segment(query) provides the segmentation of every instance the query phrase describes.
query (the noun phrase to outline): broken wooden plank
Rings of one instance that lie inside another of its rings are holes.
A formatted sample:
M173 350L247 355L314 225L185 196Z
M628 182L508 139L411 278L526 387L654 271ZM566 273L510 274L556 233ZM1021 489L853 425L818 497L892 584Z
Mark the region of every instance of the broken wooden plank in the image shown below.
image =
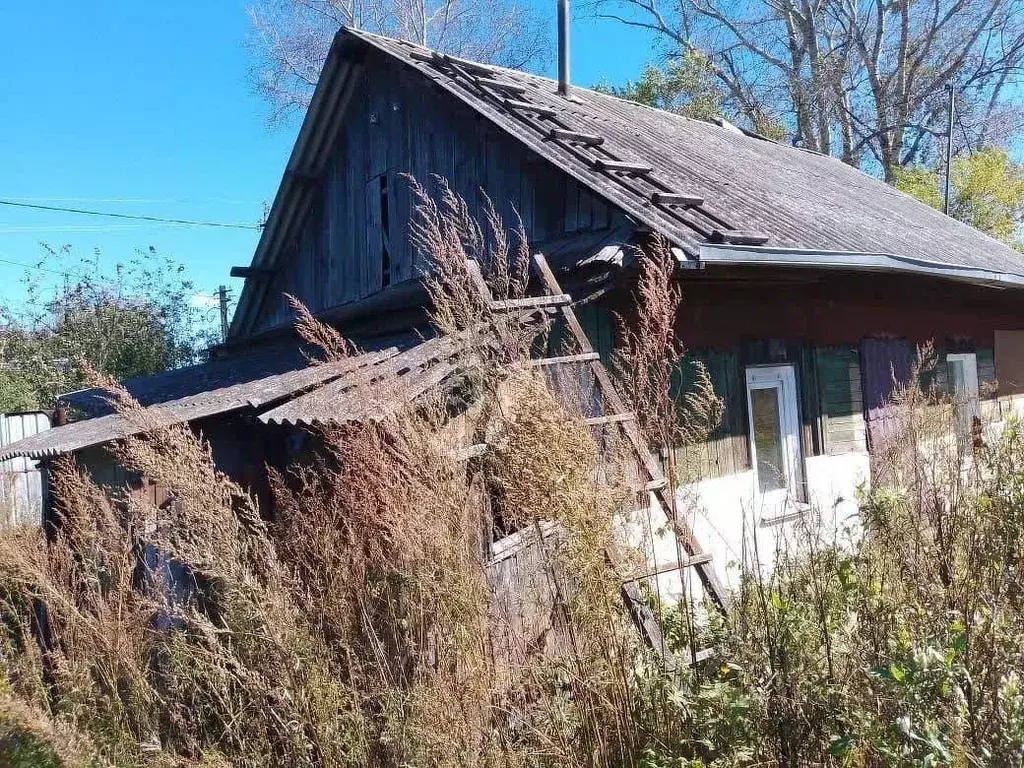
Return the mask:
M704 204L704 198L696 196L682 194L659 192L654 192L651 197L653 203L657 205L670 205L688 207L698 207Z
M558 141L563 141L590 146L599 146L604 143L604 138L598 135L582 133L558 128L554 128L549 131L549 138Z
M708 660L716 656L716 652L714 648L707 648L694 652L696 653L685 653L680 659L685 666L691 666Z
M652 609L635 584L631 583L624 583L621 588L623 598L633 617L635 623L642 633L649 647L659 654L666 672L671 674L676 671L676 658L669 650L659 622ZM605 552L613 567L618 567L609 554Z
M478 84L493 90L515 95L521 95L525 93L527 89L521 85L485 77L479 77L475 79Z
M506 99L504 103L506 107L523 111L528 111L544 117L554 118L557 114L556 110L551 108L524 101L510 99Z
M649 173L653 170L652 166L640 163L636 163L621 161L616 161L599 158L594 159L594 168L599 171L627 173L635 175L641 175Z
M492 77L498 74L493 68L479 63L448 54L442 54L442 60L449 65L455 66L467 73L477 76Z

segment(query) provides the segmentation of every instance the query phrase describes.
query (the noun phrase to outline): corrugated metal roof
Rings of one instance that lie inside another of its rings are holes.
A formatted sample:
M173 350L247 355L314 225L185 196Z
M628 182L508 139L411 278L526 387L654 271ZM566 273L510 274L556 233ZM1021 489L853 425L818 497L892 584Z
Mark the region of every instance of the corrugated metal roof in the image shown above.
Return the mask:
M295 398L259 416L266 423L299 424L326 424L379 419L412 401L460 370L470 361L473 350L492 339L489 333L477 333L474 338L442 336L431 339L375 366L353 371L313 391Z
M321 424L378 419L412 401L472 363L474 353L496 343L492 326L486 322L473 330L423 340L403 351L397 345L330 363L310 365L248 381L262 356L249 357L243 366L236 360L221 360L136 381L134 389L146 399L163 398L170 392L190 391L244 375L229 369L232 364L246 372L245 381L147 405L147 422L154 418L165 425L184 423L247 408L273 407L259 417L266 423L297 424ZM38 458L66 454L143 432L149 428L121 415L112 413L58 427L0 449L0 461L15 456ZM550 308L527 309L516 321L526 327L539 325L551 312ZM97 398L99 390L91 390L88 397Z
M346 374L387 361L400 353L396 346L383 350L359 355L342 361L317 365L306 364L301 368L223 387L219 387L149 406L148 411L167 425L186 422L243 409L265 406L331 381ZM145 428L119 414L109 414L104 416L75 422L26 438L0 450L0 460L18 456L37 458L65 454L142 432ZM211 364L215 369L206 376L202 366L171 372L191 374L200 382L221 381L223 366ZM167 392L157 387L154 392Z
M369 46L415 70L529 148L637 220L668 237L690 259L697 260L699 245L735 233L762 234L771 247L886 254L1024 276L1024 259L1013 249L838 160L753 136L730 127L687 118L574 86L572 101L557 95L555 81L526 73L439 56L425 48L355 30L339 31L295 146L273 207L252 264L272 269L281 248L281 237L304 208L295 202L309 190L291 175L316 176L321 170L331 126L344 119L332 105L359 73L358 57L347 56L354 49ZM231 332L243 336L265 285L246 281ZM650 165L651 173L633 173L602 169L598 162ZM598 147L575 143L552 130L589 134L602 140ZM655 193L681 195L703 202L678 206L655 200ZM513 99L499 86L488 85L488 81L515 85L525 89Z
M315 359L317 353L290 340L222 358L216 358L200 364L165 371L124 381L123 386L141 404L147 406L169 402L235 385L259 381L275 375L308 368L310 357ZM104 389L89 388L62 395L60 399L91 415L105 415L113 412ZM412 332L373 337L354 338L353 342L363 353L394 347L404 349L418 344L421 338Z

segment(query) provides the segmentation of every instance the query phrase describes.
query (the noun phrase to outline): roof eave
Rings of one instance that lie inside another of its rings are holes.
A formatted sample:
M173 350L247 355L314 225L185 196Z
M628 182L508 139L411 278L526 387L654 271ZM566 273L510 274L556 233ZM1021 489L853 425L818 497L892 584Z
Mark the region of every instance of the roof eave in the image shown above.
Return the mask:
M356 49L362 47L359 40L342 28L336 35L298 134L251 263L254 267L273 268L277 255L282 249L289 234L308 206L314 192L309 179L321 177L336 132L340 126L362 68ZM229 339L235 339L248 334L268 290L269 279L246 279L229 331Z
M703 265L770 266L863 272L897 273L921 275L1000 288L1024 288L1024 275L972 267L965 267L901 256L894 254L783 248L768 248L761 246L745 246L702 244L699 250L699 263Z

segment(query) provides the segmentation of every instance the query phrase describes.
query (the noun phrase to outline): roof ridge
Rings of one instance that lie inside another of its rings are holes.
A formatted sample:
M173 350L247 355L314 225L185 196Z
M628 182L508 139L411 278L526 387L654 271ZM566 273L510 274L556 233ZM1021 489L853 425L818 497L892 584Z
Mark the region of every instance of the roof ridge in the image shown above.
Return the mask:
M595 87L573 83L573 90L581 90L598 97L610 99L655 112L661 115L669 115L678 120L714 125L729 130L729 126L735 126L737 135L800 151L804 151L823 156L832 156L786 143L732 123L723 115L717 115L708 119L691 117L674 111L650 105L600 90ZM497 74L503 73L541 81L557 88L557 80L537 73L492 63L468 59L404 39L383 35L352 27L341 27L346 32L388 43L395 43L404 47L445 58L454 62L489 68Z

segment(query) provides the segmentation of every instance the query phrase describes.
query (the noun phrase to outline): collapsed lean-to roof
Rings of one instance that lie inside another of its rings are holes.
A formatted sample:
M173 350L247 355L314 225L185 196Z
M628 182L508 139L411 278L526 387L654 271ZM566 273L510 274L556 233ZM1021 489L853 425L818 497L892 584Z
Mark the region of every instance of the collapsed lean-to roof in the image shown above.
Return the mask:
M149 431L154 427L195 422L209 417L245 411L267 424L322 425L380 420L476 364L478 351L497 342L489 326L457 333L418 340L407 346L408 337L396 337L393 344L371 351L360 352L338 361L311 363L298 347L259 351L246 355L166 372L127 382L124 387L146 410L144 419L110 411L107 393L97 389L83 390L64 397L69 403L93 413L107 413L44 431L15 443L0 451L0 461L16 456L39 459L72 453ZM530 325L545 313L524 316L520 321Z
M345 28L337 35L252 263L256 268L272 268L295 221L304 212L303 196L310 194L306 180L319 174L361 66L357 53L371 48L412 69L645 226L668 237L687 262L703 261L702 246L718 242L761 252L818 252L830 255L820 261L823 267L846 263L835 254L862 254L868 257L851 263L873 269L883 256L941 275L945 267L963 271L962 278L1024 283L1024 262L1013 249L923 204L841 161L744 133L733 127L690 119L582 88L573 88L571 100L558 96L554 81L521 72L460 60L408 43ZM266 287L250 281L243 291L232 332L245 330Z

